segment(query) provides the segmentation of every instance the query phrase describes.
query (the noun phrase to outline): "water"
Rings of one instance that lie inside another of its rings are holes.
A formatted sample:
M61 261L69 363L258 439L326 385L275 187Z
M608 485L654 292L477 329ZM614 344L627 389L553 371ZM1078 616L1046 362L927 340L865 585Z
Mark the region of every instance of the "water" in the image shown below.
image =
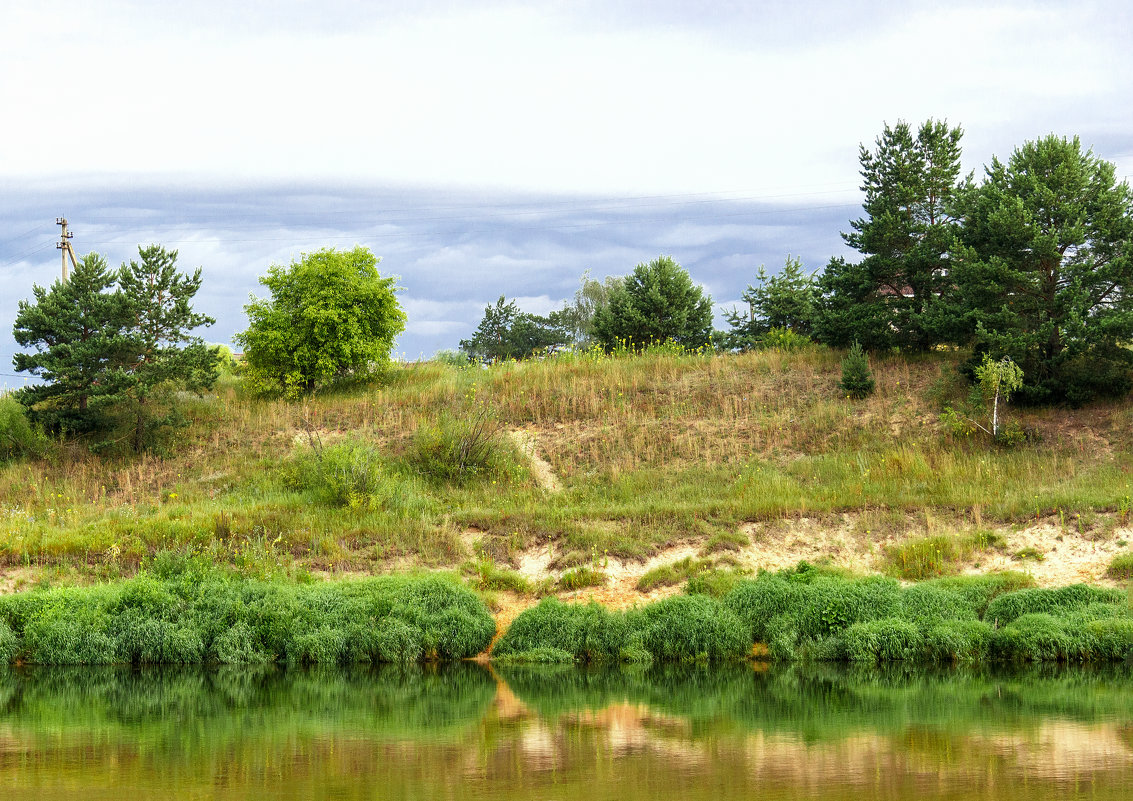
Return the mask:
M7 799L545 799L856 799L1133 799L1133 666L999 670L854 669L825 666L667 668L608 670L564 668L488 668L472 663L434 667L349 670L16 669L0 672L0 798Z

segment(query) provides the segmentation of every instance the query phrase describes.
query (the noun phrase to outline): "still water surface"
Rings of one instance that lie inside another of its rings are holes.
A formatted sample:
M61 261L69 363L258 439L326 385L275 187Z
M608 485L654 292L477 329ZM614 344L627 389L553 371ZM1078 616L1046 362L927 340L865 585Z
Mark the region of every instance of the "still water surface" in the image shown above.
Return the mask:
M610 670L563 668L497 668L462 664L434 667L339 671L219 669L17 669L0 671L0 799L491 799L856 799L1133 799L1133 666L1008 670L859 669L825 666L663 668Z

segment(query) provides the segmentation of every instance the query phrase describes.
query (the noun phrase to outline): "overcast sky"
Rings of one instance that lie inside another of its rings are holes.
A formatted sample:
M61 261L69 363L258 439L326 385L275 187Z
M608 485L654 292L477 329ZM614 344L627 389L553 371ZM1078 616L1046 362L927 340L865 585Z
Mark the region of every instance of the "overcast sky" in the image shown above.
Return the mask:
M833 255L847 255L838 235L860 211L857 145L872 142L886 122L939 118L964 127L965 167L972 170L1037 135L1076 135L1126 175L1133 173L1133 15L1127 2L672 2L664 0L533 3L196 0L181 7L134 0L7 1L0 13L0 373L11 373L11 327L17 301L58 275L55 216L69 217L79 253L97 249L116 264L135 256L137 245L157 241L180 250L182 266L205 270L198 307L219 319L204 337L223 342L244 325L242 307L266 267L322 246L366 245L383 258L382 271L401 275L409 326L397 349L411 359L451 346L472 331L485 305L504 293L531 311L546 312L572 293L582 272L618 275L663 252L677 258L723 307L734 303L761 263L776 269L790 252L817 270Z

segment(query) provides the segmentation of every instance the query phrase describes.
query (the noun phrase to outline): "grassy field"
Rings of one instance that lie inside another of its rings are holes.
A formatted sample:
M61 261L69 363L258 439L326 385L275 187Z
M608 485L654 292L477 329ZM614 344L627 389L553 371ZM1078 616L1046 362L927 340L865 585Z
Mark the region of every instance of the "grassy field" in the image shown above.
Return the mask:
M838 521L851 514L865 537L923 520L923 535L959 537L959 555L981 546L980 528L1049 518L1101 538L1128 524L1133 478L1133 405L1115 402L1078 409L1008 410L1007 414L1037 434L1039 440L1010 448L951 433L939 421L944 406L962 404L969 390L956 371L959 353L874 359L877 393L855 402L838 391L841 352L819 349L693 356L660 352L637 356L570 355L547 360L461 368L434 362L396 366L382 384L295 402L249 398L235 378L226 379L211 396L183 400L190 422L163 456L98 458L79 445L58 445L48 459L0 464L0 564L50 578L54 573L95 579L129 575L157 552L189 551L254 574L336 571L377 572L414 565L436 567L509 563L535 545L552 549L554 569L600 567L602 558L645 559L665 546L696 540L728 544L745 525L805 517ZM552 472L559 490L547 489L512 435L519 430ZM913 552L890 556L919 563L935 557ZM476 554L461 534L477 531Z

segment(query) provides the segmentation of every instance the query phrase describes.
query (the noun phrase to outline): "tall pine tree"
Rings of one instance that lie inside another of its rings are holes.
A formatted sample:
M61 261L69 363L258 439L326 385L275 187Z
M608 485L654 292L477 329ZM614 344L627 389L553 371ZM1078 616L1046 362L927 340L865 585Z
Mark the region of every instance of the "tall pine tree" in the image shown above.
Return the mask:
M854 232L842 235L847 243L865 256L855 264L833 259L819 281L822 298L816 335L830 344L844 346L857 339L870 350L895 346L922 351L950 338L949 320L936 309L939 296L949 290L950 251L958 226L951 207L960 183L961 128L950 128L946 122L928 120L914 134L908 123L900 122L892 128L887 125L872 151L860 146L864 217L850 222Z
M977 360L985 351L997 359L1007 355L1023 369L1024 381L1018 399L1035 404L1061 400L1077 404L1098 395L1123 395L1133 386L1133 354L1128 347L1133 338L1133 195L1127 182L1117 183L1114 165L1083 151L1079 140L1049 136L1016 149L1006 164L994 158L983 183L963 193L964 231L951 276L957 289L953 311L975 338Z

